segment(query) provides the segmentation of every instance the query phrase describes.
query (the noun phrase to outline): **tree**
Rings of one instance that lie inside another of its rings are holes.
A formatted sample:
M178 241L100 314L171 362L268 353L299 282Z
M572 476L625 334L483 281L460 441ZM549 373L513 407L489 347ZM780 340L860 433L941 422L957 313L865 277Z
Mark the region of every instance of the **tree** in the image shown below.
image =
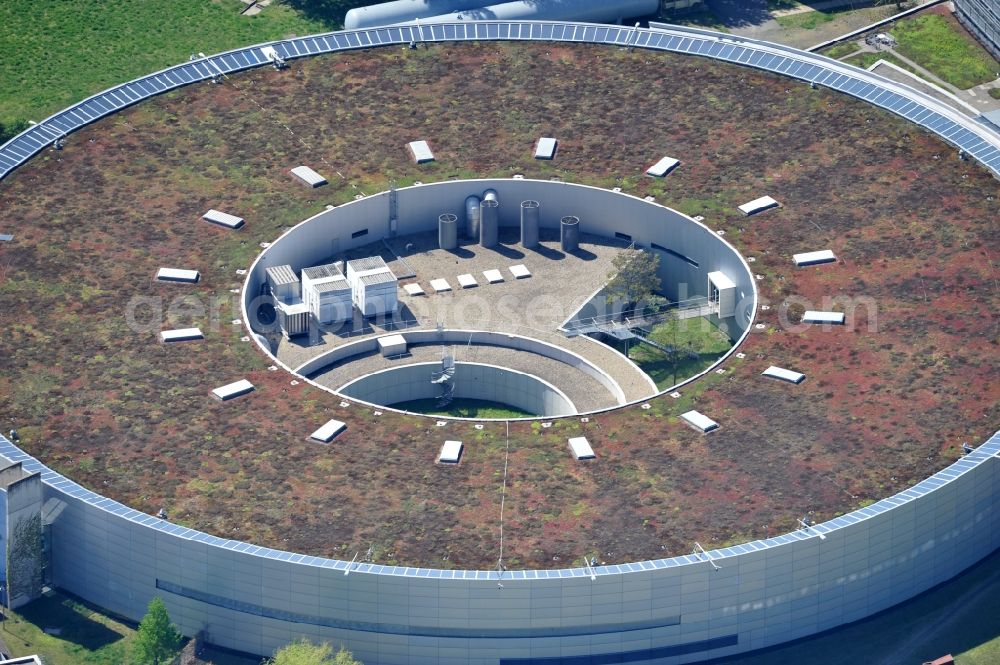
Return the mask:
M277 650L272 658L268 660L266 665L363 665L351 653L342 646L335 655L330 643L315 644L304 638L301 638Z
M0 144L4 143L18 134L25 130L30 126L27 120L18 119L6 125L0 122Z
M149 604L146 614L140 623L132 647L132 660L137 665L164 665L170 661L179 649L182 637L170 620L166 607L161 598L155 596Z
M659 266L659 255L629 247L613 258L613 270L608 274L609 281L606 288L608 302L619 302L626 311L641 303L653 305L663 300L657 293L661 288L661 281L657 273Z

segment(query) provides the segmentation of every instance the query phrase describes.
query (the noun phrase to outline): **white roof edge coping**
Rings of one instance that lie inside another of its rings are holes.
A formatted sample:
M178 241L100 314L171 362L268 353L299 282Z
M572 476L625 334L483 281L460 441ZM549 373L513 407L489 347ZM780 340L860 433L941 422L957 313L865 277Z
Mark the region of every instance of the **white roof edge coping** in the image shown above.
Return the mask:
M450 440L446 440L442 446L438 458L438 462L444 464L457 464L460 460L464 444L460 441Z
M309 185L314 188L327 184L328 180L308 166L302 165L291 169L290 173Z
M820 264L834 262L838 259L831 250L820 250L818 251L794 254L793 259L796 266L800 267Z
M680 160L667 156L662 158L655 164L647 169L646 174L655 177L663 177L680 164Z
M739 206L740 211L749 216L780 205L776 200L769 196L764 196Z
M586 437L574 437L568 439L568 443L571 450L577 460L582 460L595 459L596 456Z
M845 320L845 314L841 312L831 312L807 310L803 315L802 322L807 323L816 323L843 324Z
M535 159L552 159L554 156L558 142L556 138L548 137L540 137L536 143L536 147L534 155Z
M200 273L196 270L168 268L159 268L156 277L157 280L162 281L184 282L197 283L200 279Z
M214 209L210 209L201 217L210 222L234 229L241 227L244 223L244 219L240 217L233 215Z
M199 327L169 330L165 330L160 332L161 341L166 342L175 342L199 340L204 338L203 334Z
M344 431L347 427L345 423L339 420L331 419L318 429L311 434L310 438L325 443L329 443L338 435Z
M762 375L768 377L796 384L800 383L806 378L804 374L772 365L762 372Z
M704 433L712 431L718 428L719 424L710 418L695 410L692 410L681 414L681 418Z
M222 386L211 391L215 397L223 401L226 401L238 397L253 391L256 388L248 380L244 379Z

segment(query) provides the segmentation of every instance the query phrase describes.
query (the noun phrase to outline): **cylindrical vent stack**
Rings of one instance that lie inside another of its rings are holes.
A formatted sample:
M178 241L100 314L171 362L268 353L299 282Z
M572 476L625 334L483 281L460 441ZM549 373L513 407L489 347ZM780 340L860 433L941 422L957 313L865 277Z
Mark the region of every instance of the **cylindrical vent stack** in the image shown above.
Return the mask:
M439 247L444 250L453 250L457 248L458 244L458 229L457 216L450 213L439 214Z
M466 198L465 204L466 216L466 236L474 240L478 240L480 233L480 197L471 195Z
M483 196L483 200L491 200L499 202L498 193L496 190L491 188L484 191Z
M539 240L539 201L527 200L521 202L521 242L523 247L528 248L532 248L537 247Z
M487 248L498 245L498 229L499 221L498 212L499 204L496 200L490 199L484 199L480 205L481 210L480 225L480 245Z
M565 216L561 218L560 227L560 237L562 250L565 252L574 252L578 250L579 244L579 218L575 216Z

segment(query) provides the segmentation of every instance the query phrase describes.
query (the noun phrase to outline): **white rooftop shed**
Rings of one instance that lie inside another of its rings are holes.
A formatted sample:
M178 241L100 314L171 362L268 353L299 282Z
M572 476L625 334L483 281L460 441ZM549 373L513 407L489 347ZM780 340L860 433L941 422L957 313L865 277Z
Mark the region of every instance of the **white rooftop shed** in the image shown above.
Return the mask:
M381 257L375 256L347 262L346 278L351 286L354 304L364 317L372 317L394 312L397 308L397 279Z

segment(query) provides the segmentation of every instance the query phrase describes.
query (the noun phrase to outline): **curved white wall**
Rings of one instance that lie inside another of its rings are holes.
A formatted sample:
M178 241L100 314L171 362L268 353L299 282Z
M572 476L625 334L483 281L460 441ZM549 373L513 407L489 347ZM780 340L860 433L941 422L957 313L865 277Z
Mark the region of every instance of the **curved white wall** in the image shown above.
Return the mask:
M440 213L454 213L464 220L465 200L469 195L481 195L485 189L496 189L500 203L499 218L501 226L520 227L520 203L525 200L540 201L540 228L558 229L561 217L572 214L580 217L581 233L613 238L622 233L640 246L667 248L671 253L661 252L660 275L665 296L673 300L707 295L707 272L722 271L736 284L739 306L731 336L738 339L752 321L756 290L751 270L735 248L704 225L672 209L629 195L578 184L524 179L455 180L398 189L398 236L435 230ZM318 214L293 227L261 253L249 270L243 289L244 319L265 278L266 268L289 263L296 271L329 260L334 251L343 252L389 236L387 191ZM369 232L356 240L351 235L364 229Z
M582 357L560 347L536 339L514 334L485 331L447 329L440 332L436 330L406 330L394 333L403 336L408 345L421 344L461 344L488 345L534 353L563 363L589 375L600 383L612 394L619 404L626 404L626 398L620 386L612 377ZM374 352L378 347L377 337L371 337L359 341L341 345L306 362L291 371L307 380L328 366L356 355ZM326 386L316 385L322 389Z
M454 382L456 398L482 400L508 405L539 416L554 417L572 415L578 412L567 396L553 385L535 376L506 368L482 363L457 362ZM440 363L415 363L368 374L339 387L338 392L354 399L374 404L390 406L413 400L438 398L442 392L442 386L430 382L432 373L441 369Z
M810 529L707 553L719 570L697 555L598 567L594 581L585 569L498 571L437 570L345 562L283 552L203 534L135 511L83 488L48 469L0 436L0 455L42 475L52 523L53 583L122 616L139 619L152 595L163 596L173 619L187 636L203 631L210 643L264 654L300 636L344 644L366 663L389 665L420 663L500 665L580 665L594 655L602 662L643 663L684 663L761 648L802 637L872 615L952 577L1000 546L1000 431L985 444L941 472L896 495Z

